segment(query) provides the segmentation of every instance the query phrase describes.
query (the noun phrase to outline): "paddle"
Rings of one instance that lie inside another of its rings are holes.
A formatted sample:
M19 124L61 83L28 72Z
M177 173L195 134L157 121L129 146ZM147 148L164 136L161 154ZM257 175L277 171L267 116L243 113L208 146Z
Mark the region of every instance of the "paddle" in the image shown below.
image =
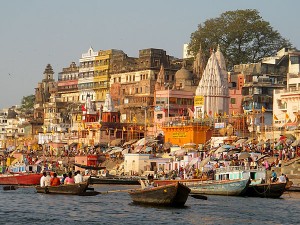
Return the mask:
M208 198L208 197L203 195L197 194L190 194L190 196L196 199L198 199L207 200Z
M137 190L141 190L139 189L127 189L123 190L118 190L104 191L98 193L101 194L105 194L114 193L123 192L127 192Z
M20 188L24 188L31 187L33 186L19 186L13 185L9 185L7 186L3 186L3 190L5 191L10 190L16 190Z

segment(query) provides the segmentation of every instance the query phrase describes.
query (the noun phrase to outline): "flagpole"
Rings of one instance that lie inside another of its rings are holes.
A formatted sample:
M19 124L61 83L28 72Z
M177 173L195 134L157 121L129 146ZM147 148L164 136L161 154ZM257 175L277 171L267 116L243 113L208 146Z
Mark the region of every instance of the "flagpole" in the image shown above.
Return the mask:
M274 124L275 116L276 115L272 116L272 124L273 138L273 146L272 151L274 155L275 145L275 137L274 128L275 130Z
M265 116L264 118L265 109L262 105L261 113L262 111L262 128L261 133L263 138L265 135L265 129L264 124Z

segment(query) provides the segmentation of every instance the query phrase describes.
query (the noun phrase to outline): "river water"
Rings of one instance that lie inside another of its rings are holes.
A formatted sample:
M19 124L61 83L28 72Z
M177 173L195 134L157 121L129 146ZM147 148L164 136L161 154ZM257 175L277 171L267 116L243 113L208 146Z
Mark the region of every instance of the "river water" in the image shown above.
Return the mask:
M81 196L49 195L36 193L34 188L20 188L16 190L4 191L0 186L0 224L14 225L33 224L62 224L66 225L70 224L74 225L79 224L83 225L98 224L180 224L186 225L191 224L277 224L300 224L300 193L286 193L279 199L250 198L244 197L208 196L208 200L202 200L189 197L184 208L152 207L133 204L129 195L125 192L117 192L92 196ZM138 188L138 186L100 185L94 185L95 190L100 191L131 189Z

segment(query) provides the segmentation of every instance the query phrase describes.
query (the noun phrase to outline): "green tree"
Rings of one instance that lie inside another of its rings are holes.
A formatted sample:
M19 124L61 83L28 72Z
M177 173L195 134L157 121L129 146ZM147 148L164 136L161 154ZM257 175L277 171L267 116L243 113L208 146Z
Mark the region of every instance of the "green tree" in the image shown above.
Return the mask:
M30 95L28 96L23 96L22 100L21 101L21 111L26 112L31 111L29 112L33 112L35 99L35 95Z
M193 33L191 35L189 46L189 52L196 56L201 44L203 54L208 58L210 54L210 49L216 49L218 44L227 62L227 68L230 70L236 65L243 63L253 63L258 61L265 57L273 55L279 50L284 47L292 47L292 44L286 39L281 36L280 33L272 28L269 22L264 21L257 10L246 9L246 10L227 11L216 18L206 20L203 24L199 24L197 30Z

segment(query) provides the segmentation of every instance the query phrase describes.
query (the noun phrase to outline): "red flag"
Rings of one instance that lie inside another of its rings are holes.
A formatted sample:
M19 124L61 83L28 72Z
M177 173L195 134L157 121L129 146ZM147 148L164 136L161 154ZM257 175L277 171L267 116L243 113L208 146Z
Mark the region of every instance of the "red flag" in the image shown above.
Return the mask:
M85 105L82 105L82 111L86 111Z

